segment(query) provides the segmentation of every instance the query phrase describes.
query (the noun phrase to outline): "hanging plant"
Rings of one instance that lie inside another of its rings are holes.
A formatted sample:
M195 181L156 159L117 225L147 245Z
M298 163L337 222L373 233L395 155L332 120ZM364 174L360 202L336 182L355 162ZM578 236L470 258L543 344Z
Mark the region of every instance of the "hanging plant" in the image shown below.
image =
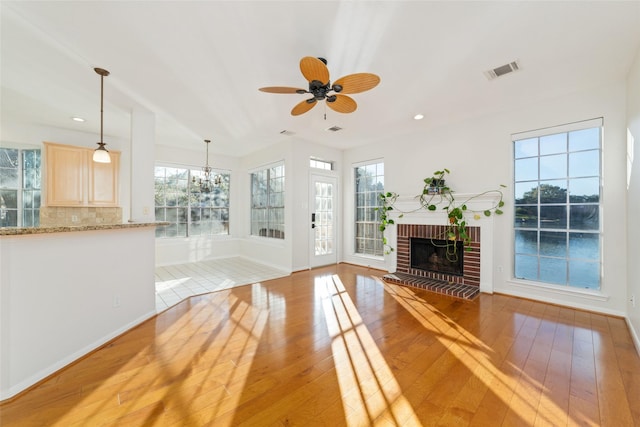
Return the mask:
M384 233L387 227L396 223L389 216L390 211L396 210L400 213L397 218L402 218L405 213L415 212L421 209L425 209L429 211L436 211L439 207L447 213L448 223L443 235L433 237L446 241L447 257L451 262L457 260L456 242L461 241L465 250L471 251L471 238L468 233L466 215L472 215L477 220L483 216L488 217L493 214L498 215L504 214L501 209L504 205L502 191L498 189L485 191L469 197L461 202L456 201L453 190L446 186L444 177L451 172L447 168L433 172L432 176L424 179L422 193L415 197L419 200L420 206L412 211L404 212L397 210L395 203L399 195L393 192L387 192L379 195L381 205L376 209L379 213L380 222L379 228L383 235L383 244L387 254L395 250L389 245ZM497 202L490 208L480 211L473 210L468 208L468 204L471 200L495 192L499 197ZM507 187L500 184L500 188Z

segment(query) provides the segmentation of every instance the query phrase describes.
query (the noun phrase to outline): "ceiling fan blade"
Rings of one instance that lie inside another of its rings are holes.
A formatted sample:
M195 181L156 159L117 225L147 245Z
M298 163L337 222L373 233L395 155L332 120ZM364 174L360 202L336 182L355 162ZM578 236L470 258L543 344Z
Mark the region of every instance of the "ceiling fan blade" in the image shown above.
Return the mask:
M350 97L345 95L337 94L335 102L327 102L326 104L332 109L337 112L342 113L351 113L357 109L357 102Z
M312 57L303 57L300 62L300 69L304 77L310 82L316 80L326 84L329 82L329 71L327 67L320 59Z
M317 103L315 99L311 98L314 102L307 102L307 100L302 101L295 106L294 107L291 111L291 115L295 116L300 115L308 111L314 107Z
M357 73L342 77L333 83L334 88L337 85L342 86L340 93L345 93L350 94L363 92L371 89L378 85L380 81L380 77L371 73Z
M304 89L289 87L275 86L273 87L267 87L259 88L259 90L264 92L273 93L288 94L299 93L298 91L308 92Z

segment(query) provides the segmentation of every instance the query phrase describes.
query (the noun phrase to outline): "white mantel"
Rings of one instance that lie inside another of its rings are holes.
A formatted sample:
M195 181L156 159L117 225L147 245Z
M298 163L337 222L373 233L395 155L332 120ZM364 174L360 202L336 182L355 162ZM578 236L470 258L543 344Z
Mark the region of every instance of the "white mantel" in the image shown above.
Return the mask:
M500 199L498 194L493 192L479 196L472 194L454 193L456 205L467 204L466 222L470 226L480 227L480 242L481 248L480 271L480 292L493 293L494 225L494 214L488 217L481 212L496 206ZM420 208L419 199L412 197L399 197L393 205L394 209L388 212L388 218L393 220L396 224L439 225L445 225L449 222L446 211L440 208L447 206L444 202L438 205L438 209L434 211ZM386 227L385 234L389 245L395 249L397 245L397 226L391 225ZM386 268L391 272L396 271L397 261L395 250L385 256ZM478 213L480 219L474 219L474 210ZM505 243L509 244L510 240L506 238ZM436 196L433 201L436 202L439 196Z

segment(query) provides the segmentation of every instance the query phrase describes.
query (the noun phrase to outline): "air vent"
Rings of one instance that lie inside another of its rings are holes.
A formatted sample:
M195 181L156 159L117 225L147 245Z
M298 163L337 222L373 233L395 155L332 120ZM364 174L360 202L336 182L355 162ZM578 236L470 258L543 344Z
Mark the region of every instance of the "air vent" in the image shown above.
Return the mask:
M490 70L484 72L484 73L488 80L492 80L498 77L520 70L522 68L517 60L501 66L500 66Z
M285 129L285 130L280 131L280 134L290 136L295 134L295 132L291 131Z
M333 126L327 129L329 131L336 132L341 130L344 129L338 126Z

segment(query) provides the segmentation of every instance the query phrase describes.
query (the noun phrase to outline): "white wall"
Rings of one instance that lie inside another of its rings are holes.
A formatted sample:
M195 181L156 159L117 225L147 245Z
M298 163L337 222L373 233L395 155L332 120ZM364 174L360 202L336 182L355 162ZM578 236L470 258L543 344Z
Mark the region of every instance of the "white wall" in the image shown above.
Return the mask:
M629 176L627 200L627 224L628 228L627 255L627 275L628 279L627 296L627 318L638 352L640 352L640 262L640 226L638 222L640 215L640 49L636 56L635 61L628 75L627 82L627 127L628 135L627 165ZM635 297L635 307L631 302L631 297Z
M131 222L142 222L146 223L155 221L154 200L155 135L155 114L141 108L137 108L131 114L131 141L130 145L131 159L129 164L131 176L136 176L131 181L130 198L128 202L130 215L127 219Z
M509 186L505 191L505 215L494 219L494 291L566 305L620 315L626 312L626 223L620 220L620 209L625 206L626 188L624 166L626 146L625 115L625 81L620 81L607 86L569 95L525 108L490 115L435 129L428 129L428 123L415 122L407 125L408 132L405 136L347 151L344 155L345 216L353 209L353 190L349 179L352 164L366 160L383 157L385 165L385 190L394 191L405 197L417 196L422 188L422 180L436 170L447 168L452 172L447 178L447 184L459 193L475 193L496 188L502 183ZM604 185L603 208L603 272L602 293L591 293L569 290L560 291L525 285L513 280L512 225L513 221L512 168L512 149L511 134L578 121L603 116L606 129L604 133L603 178ZM353 227L345 221L344 243L344 259L349 262L385 268L385 263L352 255Z
M0 399L6 399L32 385L155 314L154 245L154 227L128 229L73 232L0 237Z

